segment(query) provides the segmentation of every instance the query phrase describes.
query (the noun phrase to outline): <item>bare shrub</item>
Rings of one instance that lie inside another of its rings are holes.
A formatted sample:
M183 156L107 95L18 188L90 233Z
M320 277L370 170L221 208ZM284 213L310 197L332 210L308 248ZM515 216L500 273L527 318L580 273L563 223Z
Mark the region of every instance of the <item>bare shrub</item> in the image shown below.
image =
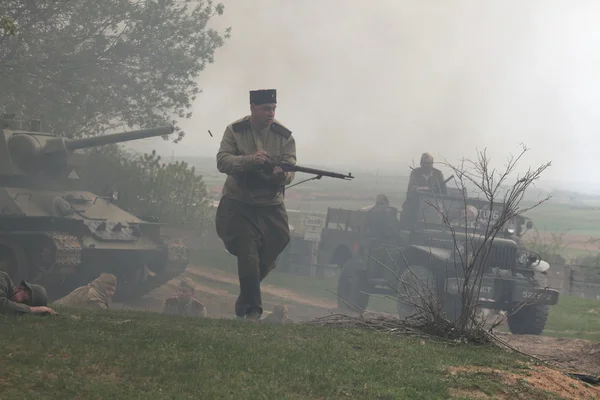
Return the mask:
M404 209L399 225L391 218L385 222L393 225L385 228L399 228L396 245L394 240L371 241L365 255L377 266L390 272L396 278L385 280L397 302L398 313L402 318L365 311L365 306L358 306L336 294L348 307L358 313L360 317L332 316L316 323L356 326L365 326L389 332L411 334L415 332L461 342L486 342L493 341L506 347L506 343L484 329L486 321L478 317L477 313L482 304L482 282L485 276L488 283L517 279L535 289L519 303L509 298L511 308L503 311L503 316L494 322L492 329L508 318L509 325L517 326L523 318L540 315L537 300L548 293L536 276L531 263L515 272L517 253L521 241L516 231L505 229L510 224L525 224L524 214L548 200L549 195L525 202L525 193L552 163L546 163L518 174L517 166L529 149L523 145L518 155L509 157L502 169L493 168L486 150L478 151L476 160L463 159L457 166L445 160L442 164L452 171L457 196L438 196L432 192L423 196L418 211ZM525 330L540 330L543 326L526 324ZM498 244L499 235L515 241L516 246L505 240ZM402 226L405 215L412 216L408 226ZM410 230L409 246L401 237ZM417 225L413 225L415 212L419 214ZM542 313L547 312L547 306L542 303ZM486 291L495 292L495 288L487 286Z
M432 216L423 215L423 219L441 218L445 229L451 233L453 254L444 265L445 278L459 277L454 299L444 289L435 287L439 283L434 274L427 272L427 265L413 265L409 257L402 249L400 260L402 268L395 264L391 271L405 270L402 275L396 273L399 282L396 294L400 300L408 305L413 311L409 319L418 320L422 326L444 326L443 332L447 335L475 338L480 337L484 322L477 318L477 310L480 306L481 284L489 259L494 241L506 226L517 217L547 201L550 197L539 198L526 206L522 205L525 193L551 164L549 162L536 168L531 168L521 174L516 174L516 167L528 150L524 145L517 156L510 156L502 170L493 169L486 150L479 151L476 160L463 159L457 166L444 160L443 164L453 172L457 192L462 194L461 215L457 220L455 206L450 210L447 203L442 201L440 196L433 195L424 202L436 213ZM470 217L469 198L484 199L486 207L480 208L475 218ZM521 308L534 302L536 297L520 304L511 313L518 312ZM435 258L433 252L436 245L431 245L429 261ZM469 188L472 193L472 197L466 196ZM439 274L440 264L431 268L437 268ZM516 175L512 184L508 181ZM498 273L510 273L510 271L498 271ZM390 260L394 258L390 253Z

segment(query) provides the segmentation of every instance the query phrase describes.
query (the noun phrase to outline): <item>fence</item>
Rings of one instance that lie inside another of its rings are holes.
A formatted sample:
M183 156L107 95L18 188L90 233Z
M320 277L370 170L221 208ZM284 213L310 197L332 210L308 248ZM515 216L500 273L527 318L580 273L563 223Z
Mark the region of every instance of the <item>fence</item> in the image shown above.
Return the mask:
M563 284L561 288L563 293L574 296L584 298L600 300L600 269L595 267L581 266L574 266L568 265L563 267Z

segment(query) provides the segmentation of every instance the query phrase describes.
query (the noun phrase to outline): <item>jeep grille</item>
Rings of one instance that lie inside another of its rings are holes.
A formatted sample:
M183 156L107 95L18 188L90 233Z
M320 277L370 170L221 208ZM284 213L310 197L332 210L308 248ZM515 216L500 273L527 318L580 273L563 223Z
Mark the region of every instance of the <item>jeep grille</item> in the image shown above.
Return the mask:
M508 245L504 243L497 243L495 240L488 258L489 262L488 263L489 267L495 267L503 269L514 269L516 264L517 250L516 246L512 245Z
M503 269L514 269L516 265L517 249L515 245L494 240L493 245L487 260L488 270L495 267ZM455 246L453 240L432 237L430 238L424 238L423 245L454 250Z

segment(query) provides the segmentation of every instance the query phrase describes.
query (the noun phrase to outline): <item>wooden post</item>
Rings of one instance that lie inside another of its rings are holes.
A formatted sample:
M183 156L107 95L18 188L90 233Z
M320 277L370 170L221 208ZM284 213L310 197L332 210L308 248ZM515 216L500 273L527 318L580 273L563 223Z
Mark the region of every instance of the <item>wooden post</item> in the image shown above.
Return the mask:
M316 276L316 267L317 261L318 247L320 240L323 222L322 216L318 215L305 215L304 220L304 240L311 242L310 249L310 271L309 273L311 277Z
M570 266L565 264L564 268L563 277L563 292L570 295L571 293L572 274L572 270Z
M316 275L317 254L318 241L312 241L311 244L311 255L310 262L311 268L310 273L311 277L317 276Z

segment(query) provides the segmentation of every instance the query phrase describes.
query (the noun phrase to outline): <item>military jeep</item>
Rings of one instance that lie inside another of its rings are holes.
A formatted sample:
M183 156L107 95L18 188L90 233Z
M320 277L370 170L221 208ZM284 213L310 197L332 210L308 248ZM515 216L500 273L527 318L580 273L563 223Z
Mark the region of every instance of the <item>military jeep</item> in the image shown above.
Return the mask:
M530 229L533 223L520 216L504 224L494 238L484 235L502 214L503 204L498 204L491 208L488 201L460 196L440 195L425 192L418 194L405 203L401 214L396 207L386 207L369 211L329 208L319 245L317 262L321 264L338 264L341 269L338 284L338 307L344 310L365 311L371 294L389 295L396 298L398 314L403 318L415 313L414 302L406 302L406 295L413 297L413 290L425 287L440 300L447 319L454 320L460 316L460 297L457 292L464 283L464 265L471 262L481 272L479 281L471 277L471 282L479 282L479 307L483 308L508 311L508 327L513 334L541 334L545 326L550 306L558 303L558 291L544 286L547 264L518 244L525 228Z

